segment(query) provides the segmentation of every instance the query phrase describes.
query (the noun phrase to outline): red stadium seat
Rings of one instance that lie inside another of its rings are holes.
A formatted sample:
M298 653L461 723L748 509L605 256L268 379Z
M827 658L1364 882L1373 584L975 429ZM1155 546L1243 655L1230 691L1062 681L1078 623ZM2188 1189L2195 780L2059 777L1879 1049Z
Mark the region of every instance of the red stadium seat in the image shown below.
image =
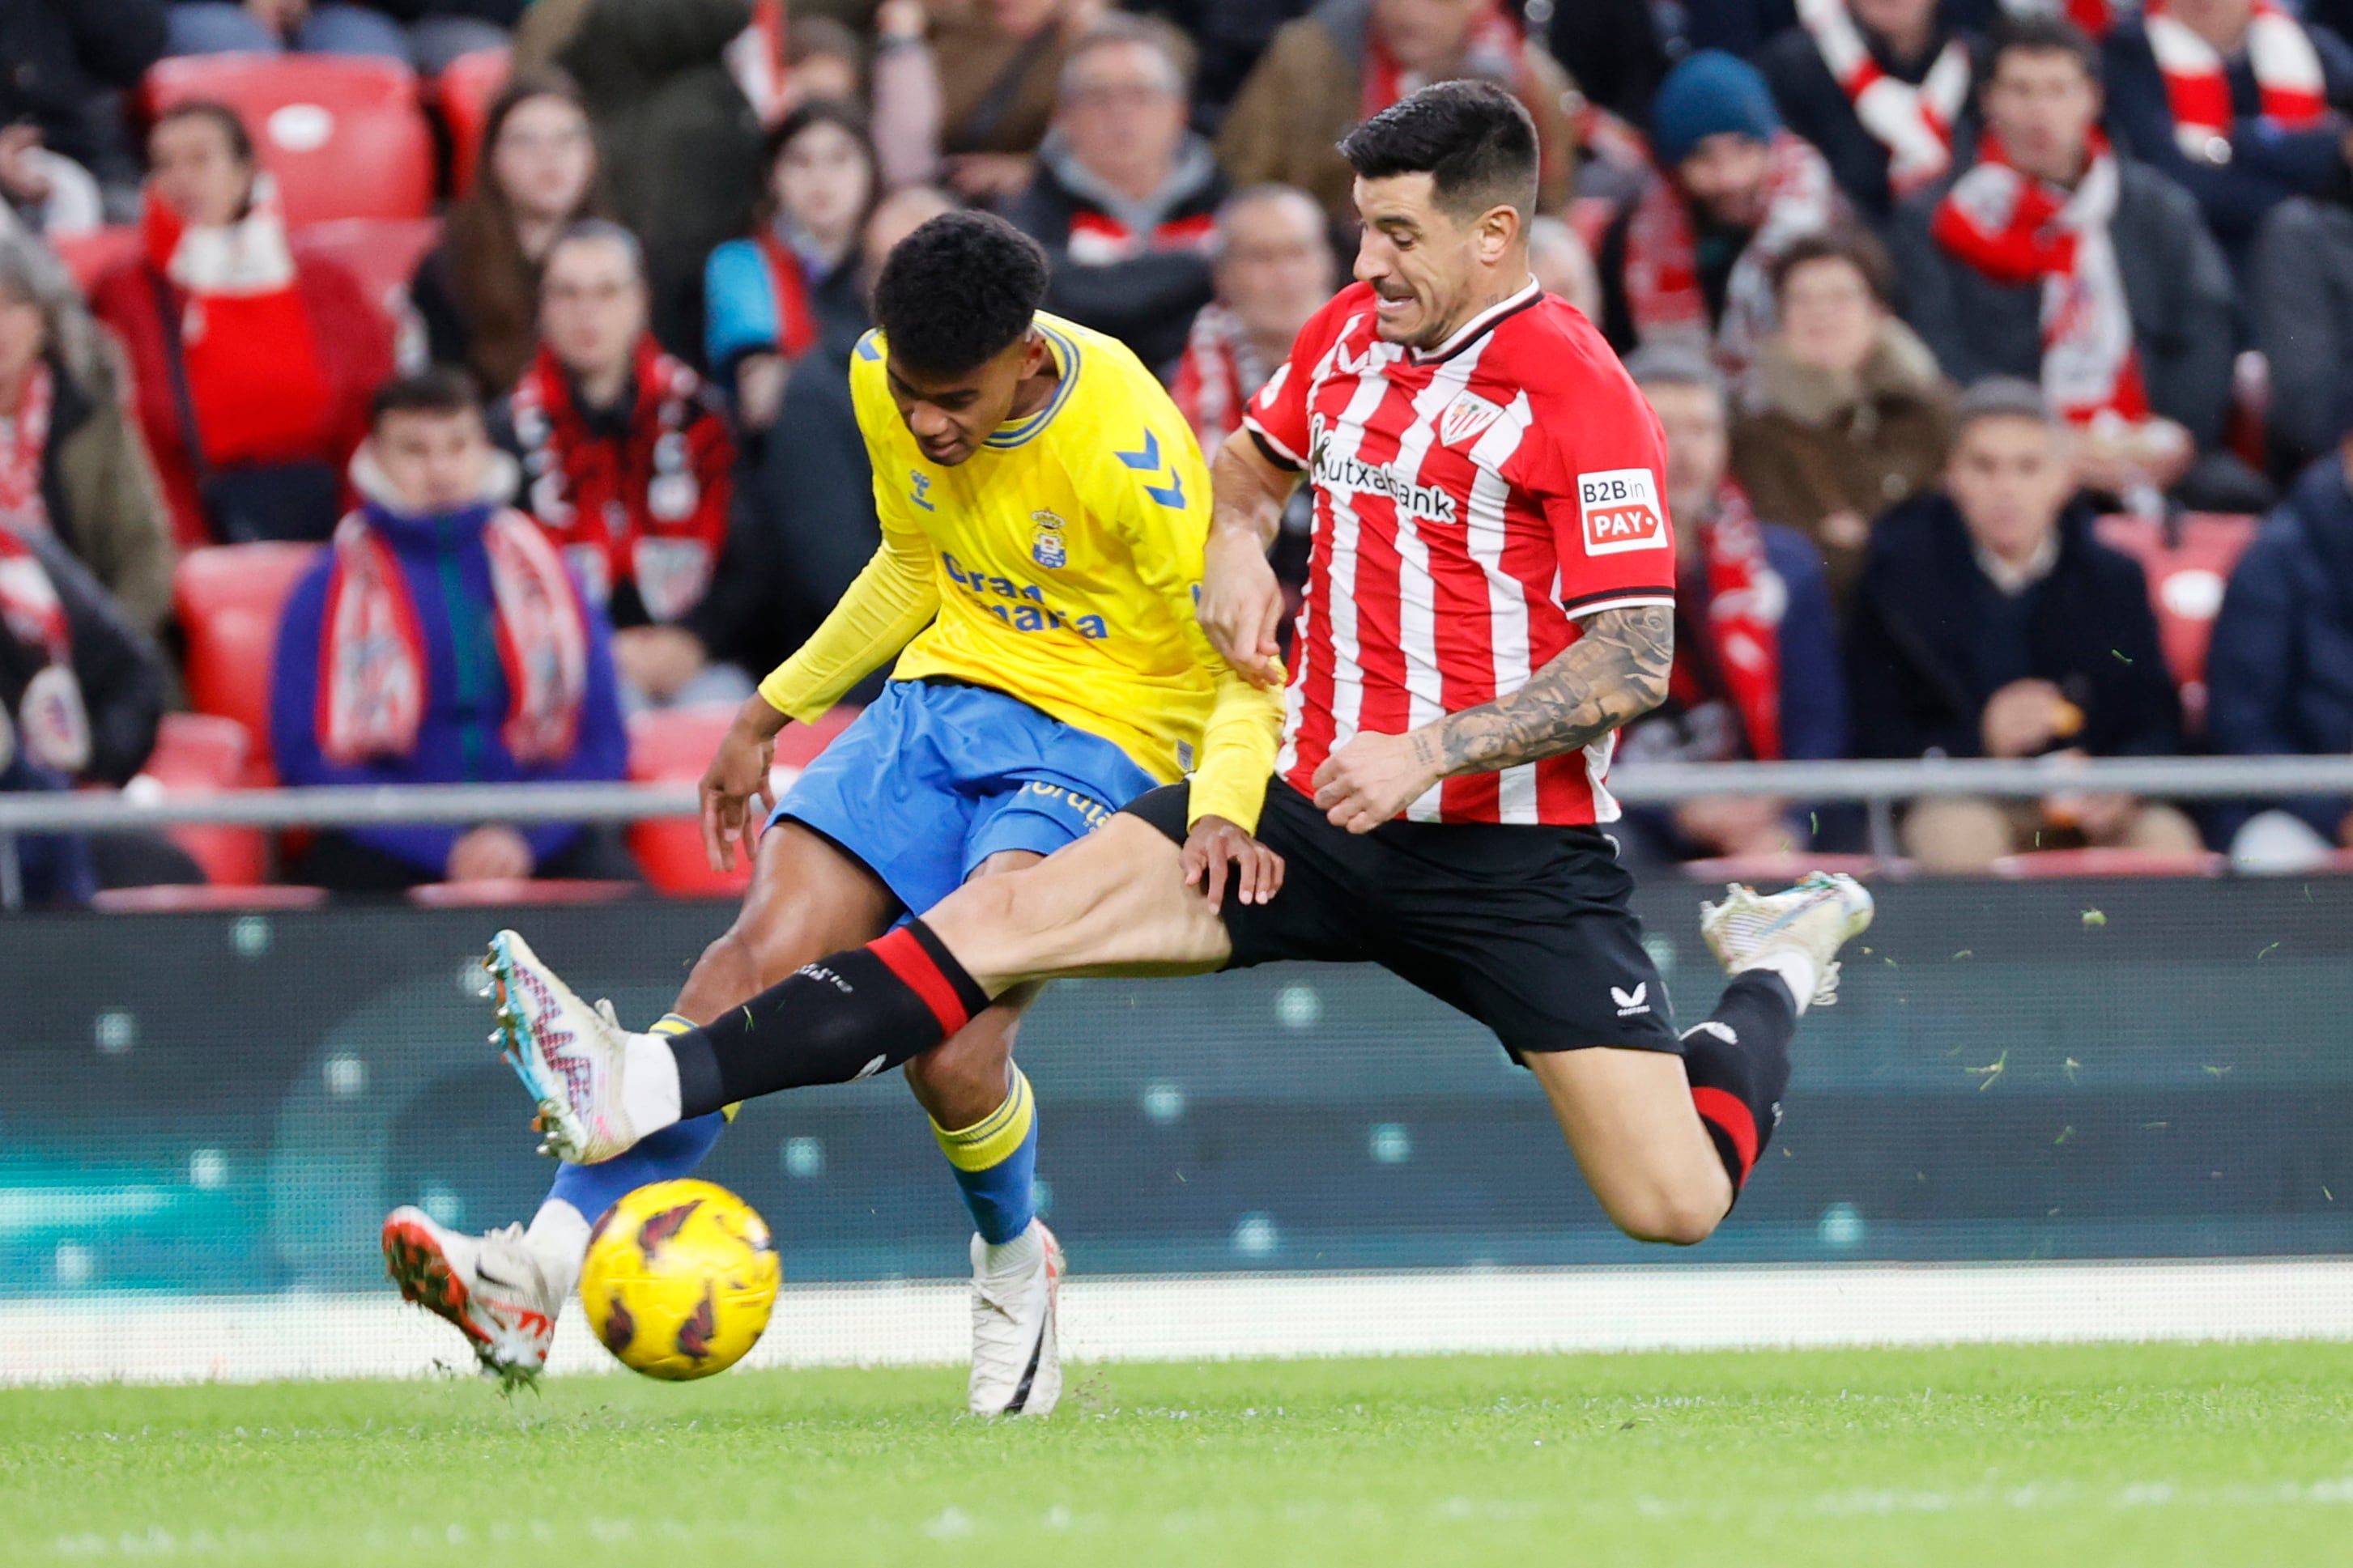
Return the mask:
M205 912L230 910L309 910L324 905L330 897L327 889L278 884L252 884L231 886L169 885L103 890L94 895L93 909L109 913Z
M2040 879L2066 878L2219 877L2227 869L2227 858L2220 853L2090 847L2046 850L2004 857L1993 862L1993 875L2009 879Z
M2202 731L2205 708L2204 665L2214 621L2232 570L2255 536L2260 520L2252 517L2194 513L2168 521L2126 515L2102 516L2095 524L2099 541L2138 560L2147 578L2167 662L2183 698L2185 713L2193 732Z
M481 148L491 103L504 85L511 71L510 51L502 47L472 51L449 62L434 80L435 100L451 140L451 195L463 196L470 190Z
M187 639L186 683L192 704L200 712L226 716L241 723L257 743L244 782L265 785L276 782L268 754L269 680L278 623L286 599L322 546L269 542L198 549L182 558L174 582L175 611Z
M198 713L165 713L161 721L155 745L141 773L167 796L210 795L239 787L250 766L253 741L245 725L231 718ZM268 872L267 837L261 829L227 825L195 824L167 828L168 836L199 863L212 885L227 887L261 883Z
M191 100L219 101L237 110L252 134L264 166L276 175L289 225L294 226L342 218L422 218L429 213L435 191L434 151L430 129L421 110L417 80L407 66L385 59L325 55L226 54L164 58L149 70L143 88L149 109L158 111Z
M719 705L648 711L633 717L630 726L629 779L641 783L691 783L699 781L733 717L733 706ZM739 853L734 872L712 871L695 817L649 820L632 825L628 832L629 847L650 883L664 894L676 897L734 897L749 883L752 856ZM857 715L858 709L843 706L828 712L816 725L790 725L779 737L772 789L780 792Z
M460 883L434 883L409 889L406 897L410 902L427 908L475 908L511 905L575 905L617 901L642 891L639 884L623 881L517 879Z
M419 262L439 239L440 226L438 220L352 218L313 225L292 235L292 249L299 259L324 259L343 268L359 284L369 303L380 312L390 334L396 339L408 321L408 286Z
M77 288L87 297L99 279L141 254L142 240L137 225L109 226L81 234L54 237L47 242L66 266Z

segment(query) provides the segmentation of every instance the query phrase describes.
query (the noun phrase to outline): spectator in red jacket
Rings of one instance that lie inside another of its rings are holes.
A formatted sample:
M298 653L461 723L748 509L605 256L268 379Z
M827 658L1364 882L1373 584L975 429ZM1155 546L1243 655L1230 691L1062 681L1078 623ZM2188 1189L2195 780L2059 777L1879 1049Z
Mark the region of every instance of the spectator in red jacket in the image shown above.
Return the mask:
M757 574L719 570L731 527L734 448L715 399L696 373L661 350L649 331L650 297L642 251L628 229L594 219L565 231L546 253L541 303L542 342L534 362L492 415L492 434L522 461L521 505L554 540L595 604L616 626L615 656L628 697L651 704L742 700L751 688L740 668L712 663L736 642Z
M93 291L94 311L124 344L134 383L137 415L183 546L261 538L326 538L339 512L343 470L366 429L368 398L394 367L390 332L357 282L339 267L293 257L270 180L259 171L251 137L233 109L197 101L167 110L150 132L144 254L101 279Z

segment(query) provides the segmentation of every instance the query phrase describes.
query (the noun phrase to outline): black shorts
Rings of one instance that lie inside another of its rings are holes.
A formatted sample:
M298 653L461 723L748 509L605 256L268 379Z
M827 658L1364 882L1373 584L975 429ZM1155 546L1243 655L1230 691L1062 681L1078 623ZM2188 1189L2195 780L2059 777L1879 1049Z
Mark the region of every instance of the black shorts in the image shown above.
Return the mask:
M1377 963L1490 1027L1513 1056L1600 1046L1680 1052L1664 985L1642 943L1640 922L1628 905L1632 884L1608 837L1595 827L1391 822L1360 837L1340 828L1285 780L1269 784L1257 837L1286 861L1284 886L1270 903L1246 906L1229 895L1221 912L1234 948L1226 968L1244 968L1284 960ZM1186 837L1189 788L1182 783L1153 790L1124 807L1181 845Z

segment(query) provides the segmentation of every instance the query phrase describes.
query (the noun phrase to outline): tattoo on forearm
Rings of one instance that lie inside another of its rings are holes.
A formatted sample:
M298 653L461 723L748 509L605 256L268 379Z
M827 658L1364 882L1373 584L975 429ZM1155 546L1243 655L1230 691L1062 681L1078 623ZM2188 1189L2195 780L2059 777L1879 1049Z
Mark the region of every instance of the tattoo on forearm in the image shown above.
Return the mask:
M1587 620L1579 639L1508 697L1452 714L1438 725L1413 732L1418 760L1447 775L1493 771L1577 750L1658 706L1666 695L1673 652L1673 612L1656 605L1600 612Z

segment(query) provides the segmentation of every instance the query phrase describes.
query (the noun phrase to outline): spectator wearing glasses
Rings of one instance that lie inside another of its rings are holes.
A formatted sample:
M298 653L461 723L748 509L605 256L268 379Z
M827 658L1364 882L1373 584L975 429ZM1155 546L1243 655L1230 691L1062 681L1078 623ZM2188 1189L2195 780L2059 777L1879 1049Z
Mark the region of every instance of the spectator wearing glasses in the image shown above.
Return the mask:
M1212 295L1210 251L1226 184L1207 141L1187 129L1185 70L1162 24L1112 16L1071 46L1064 66L1054 126L1039 150L1036 177L1029 191L1006 209L1008 217L1046 248L1051 268L1047 309L1122 339L1149 365L1166 366L1181 353L1188 325Z
M568 225L602 212L597 150L584 102L570 79L551 67L511 78L489 109L476 184L450 210L443 240L422 260L411 285L410 299L424 323L432 363L462 366L493 396L511 387L533 357L541 267L550 244Z
M733 515L734 448L716 401L696 373L661 350L649 328L649 296L641 253L627 229L595 219L566 231L549 249L543 283L540 351L513 392L495 405L490 425L495 440L521 460L519 503L547 531L594 604L616 627L614 653L628 701L655 705L741 700L751 689L742 671L723 663L761 587L758 573L720 569Z

